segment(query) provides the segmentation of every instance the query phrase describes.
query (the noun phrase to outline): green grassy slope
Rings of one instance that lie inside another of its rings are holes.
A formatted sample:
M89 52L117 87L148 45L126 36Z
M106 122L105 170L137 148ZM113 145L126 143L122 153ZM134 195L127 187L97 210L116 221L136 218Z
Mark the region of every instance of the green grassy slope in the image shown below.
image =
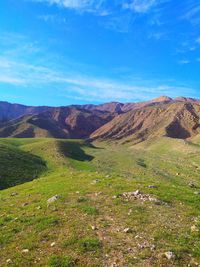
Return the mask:
M199 146L174 139L162 138L155 142L149 142L132 147L101 143L96 143L92 146L80 141L45 139L29 140L17 139L3 139L1 142L40 157L47 162L48 171L44 172L39 179L15 187L0 191L0 266L113 266L164 266L193 266L200 264L200 231L191 231L191 226L200 227L200 196L195 194L195 191L200 191L200 169ZM128 200L118 197L121 193L138 190L155 197L161 202L155 203L150 201ZM46 201L57 193L60 197L56 202L48 205ZM163 254L168 251L174 251L175 259L168 260ZM197 188L188 187L188 182L193 182ZM11 196L11 192L18 192L17 196ZM158 188L148 188L153 184ZM123 230L129 228L128 232Z
M25 152L9 144L4 144L4 142L0 142L0 189L4 189L13 186L26 182L30 181L38 177L42 172L46 170L46 164L44 160L43 160L39 157L28 152Z

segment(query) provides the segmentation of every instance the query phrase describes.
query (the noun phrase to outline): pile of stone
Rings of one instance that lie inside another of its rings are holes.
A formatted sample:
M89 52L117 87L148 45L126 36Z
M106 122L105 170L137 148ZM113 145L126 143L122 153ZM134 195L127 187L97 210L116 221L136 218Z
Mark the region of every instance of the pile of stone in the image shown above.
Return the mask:
M137 190L133 192L125 192L119 195L119 197L124 199L127 200L134 200L138 199L142 201L145 201L158 202L158 199L148 194L145 194L141 192L138 190Z

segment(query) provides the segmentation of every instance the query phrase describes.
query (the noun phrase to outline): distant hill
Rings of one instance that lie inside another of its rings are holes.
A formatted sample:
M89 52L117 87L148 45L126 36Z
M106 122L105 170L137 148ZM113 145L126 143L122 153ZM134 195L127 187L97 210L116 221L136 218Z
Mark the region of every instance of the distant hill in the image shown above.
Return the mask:
M110 122L106 124L99 129L94 132L91 136L93 140L97 139L104 140L116 140L131 141L136 143L155 137L167 136L172 138L176 138L185 139L196 135L200 133L200 104L189 102L178 102L174 101L167 104L163 104L129 111L116 117Z
M146 140L153 137L168 136L168 137L184 139L192 137L199 134L200 101L198 99L183 97L178 97L174 99L166 96L161 96L149 101L134 103L127 103L113 102L97 105L74 105L63 107L34 107L17 104L12 104L5 102L0 102L0 137L14 137L23 138L43 137L66 138L79 138L95 140L116 140L138 142Z
M90 111L73 107L63 107L59 108L53 108L49 111L48 111L34 115L27 115L11 121L2 124L0 128L0 137L17 137L24 138L43 137L66 138L86 138L93 132L109 121L113 118L112 114L108 112L98 111L99 110Z
M0 122L4 122L10 120L15 119L28 114L36 114L46 111L53 109L51 107L43 106L35 107L22 105L20 104L13 104L6 102L0 101Z

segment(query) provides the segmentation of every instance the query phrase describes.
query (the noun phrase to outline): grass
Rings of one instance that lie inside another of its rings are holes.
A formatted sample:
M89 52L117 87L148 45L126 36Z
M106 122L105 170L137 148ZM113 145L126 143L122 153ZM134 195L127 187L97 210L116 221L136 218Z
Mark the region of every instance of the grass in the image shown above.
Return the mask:
M48 266L51 267L71 267L75 266L75 262L72 257L66 256L62 256L52 255L49 260Z
M0 143L0 189L5 189L9 187L13 186L26 182L31 181L36 178L40 176L42 172L46 171L46 164L44 160L43 160L39 157L28 152L25 152L19 149L8 144L4 144Z
M5 173L9 179L18 177L19 185L5 189L0 191L0 266L110 266L115 263L119 266L189 266L195 266L194 262L200 265L200 252L199 248L200 232L191 232L191 225L200 226L199 196L193 193L199 190L200 160L199 156L200 148L197 140L193 143L186 143L181 140L162 138L153 142L145 142L132 147L127 145L118 145L106 143L97 143L90 145L80 140L38 139L1 139L0 164L12 164L13 170L9 167ZM163 201L161 205L148 201L135 200L127 201L119 197L121 193L133 191L138 189ZM173 251L176 255L175 259L169 261L163 256L166 251ZM47 205L47 200L56 194L60 196L54 203ZM190 188L187 184L192 181L196 185L196 189ZM25 180L25 173L30 173L30 179ZM149 188L149 185L156 185L158 188ZM23 249L28 249L28 253L24 253ZM38 179L34 176L36 169ZM11 156L6 162L7 155ZM129 228L128 232L123 230Z

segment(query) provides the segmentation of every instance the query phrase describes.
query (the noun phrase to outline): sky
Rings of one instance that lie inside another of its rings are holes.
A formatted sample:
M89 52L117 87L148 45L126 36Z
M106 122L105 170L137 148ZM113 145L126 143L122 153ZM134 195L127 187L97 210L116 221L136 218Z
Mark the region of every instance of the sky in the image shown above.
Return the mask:
M113 101L128 102L135 102L148 100L161 95L167 95L171 97L184 96L200 98L200 1L195 0L48 0L0 0L0 100L31 105L44 105L57 106L73 104L100 103Z

